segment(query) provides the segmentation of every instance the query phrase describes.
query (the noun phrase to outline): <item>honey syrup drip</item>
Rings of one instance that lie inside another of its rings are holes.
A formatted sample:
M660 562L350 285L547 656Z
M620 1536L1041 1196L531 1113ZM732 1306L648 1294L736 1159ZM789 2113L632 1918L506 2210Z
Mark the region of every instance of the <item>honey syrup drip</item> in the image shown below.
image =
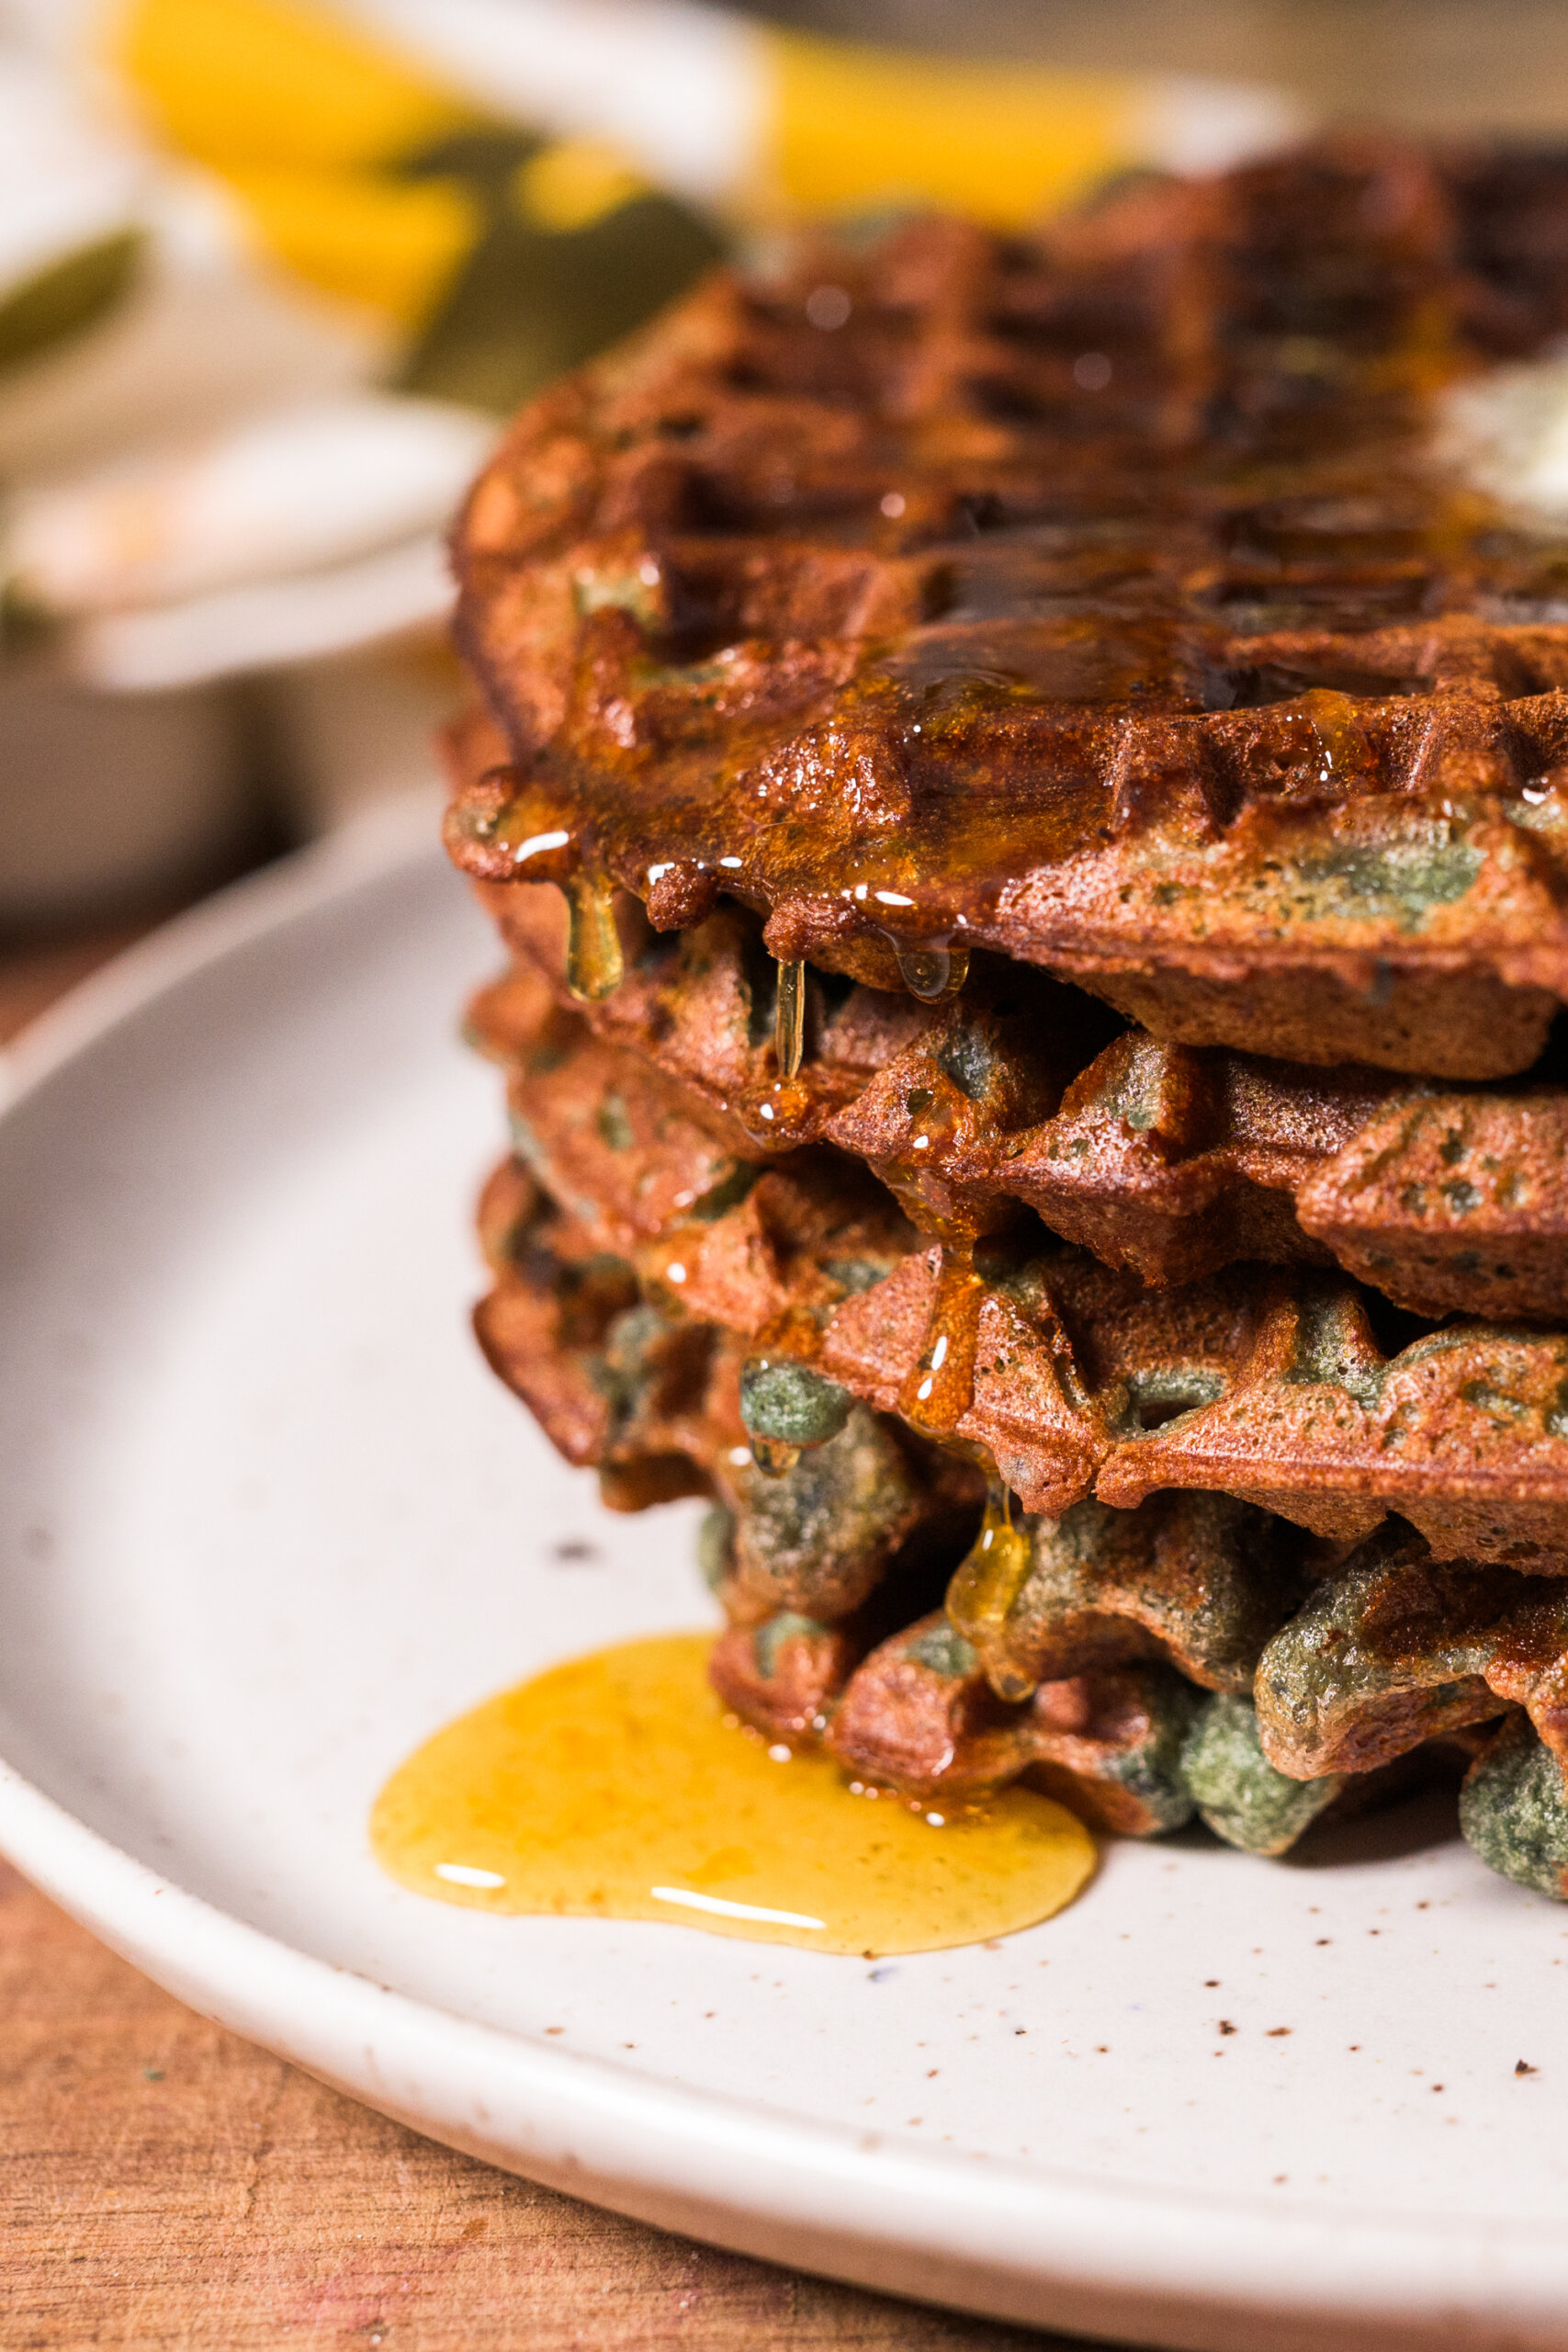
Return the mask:
M623 951L615 915L613 885L602 877L578 873L563 885L569 911L566 976L569 989L579 1001L592 1002L609 997L624 978Z
M489 829L489 838L506 851L513 869L521 876L526 868L529 877L555 878L574 854L573 835L570 826L553 820L553 814L530 792L521 791L509 799L496 814Z
M916 1427L931 1433L945 1434L954 1428L972 1405L979 1312L987 1286L974 1266L971 1240L943 1240L937 1275L920 1350L901 1388L897 1411Z
M1094 1870L1094 1842L1079 1821L1047 1797L1015 1785L978 1806L935 1812L889 1793L858 1795L829 1757L768 1746L725 1716L705 1678L708 1634L674 1634L628 1642L555 1667L479 1706L434 1735L390 1776L375 1804L369 1831L377 1860L400 1884L424 1895L490 1912L652 1920L742 1939L863 1956L940 1949L1000 1936L1046 1919L1080 1892Z
M1309 752L1314 782L1321 786L1335 784L1344 788L1365 784L1375 768L1373 753L1362 726L1354 697L1331 688L1308 689L1300 698L1299 707L1308 720L1316 746L1315 752Z
M778 962L775 1016L775 1057L779 1078L785 1082L795 1080L804 1057L806 1001L805 965L802 960L793 959Z
M1009 1664L1004 1648L1007 1620L1032 1567L1032 1548L1026 1532L1013 1523L1011 1492L995 1476L989 1481L984 1519L972 1548L953 1576L945 1600L949 1622L972 1644L997 1695L1013 1702L1030 1697L1035 1684Z
M969 950L965 940L953 939L931 941L918 945L896 940L892 943L901 978L909 992L923 1001L935 1002L959 994L968 976Z
M806 1140L815 1104L808 1084L798 1075L777 1079L748 1091L736 1107L739 1117L747 1136L765 1149L791 1149Z
M763 1437L753 1433L749 1438L750 1454L757 1469L769 1478L784 1476L797 1465L804 1449L799 1445L787 1441Z

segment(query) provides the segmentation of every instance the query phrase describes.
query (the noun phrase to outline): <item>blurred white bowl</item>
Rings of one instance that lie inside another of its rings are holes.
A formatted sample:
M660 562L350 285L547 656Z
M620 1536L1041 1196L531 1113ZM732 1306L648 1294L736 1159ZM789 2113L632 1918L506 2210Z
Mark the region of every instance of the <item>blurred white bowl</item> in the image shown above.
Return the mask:
M70 681L48 657L12 655L0 661L0 924L33 924L167 899L217 877L243 847L256 822L256 805L232 691L217 685L162 694L107 695Z
M455 656L443 641L425 639L371 648L275 671L257 680L253 690L263 698L276 770L276 789L288 830L302 839L316 838L388 800L423 797L434 839L444 789L434 741L436 729L456 713L468 690Z

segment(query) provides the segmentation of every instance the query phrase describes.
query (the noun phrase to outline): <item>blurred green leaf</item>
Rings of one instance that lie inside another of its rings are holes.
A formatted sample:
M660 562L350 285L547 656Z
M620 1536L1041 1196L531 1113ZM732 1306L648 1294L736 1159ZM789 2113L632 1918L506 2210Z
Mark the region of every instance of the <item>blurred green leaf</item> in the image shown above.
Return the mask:
M14 288L0 300L0 370L9 369L85 331L122 301L135 279L147 243L144 232L131 227L76 250Z
M529 135L497 130L457 133L390 165L399 176L457 178L477 201L484 226L404 365L399 385L411 391L508 413L547 383L615 341L658 311L723 255L725 247L713 227L673 199L654 192L637 194L580 228L559 231L537 227L525 218L514 197L518 171L544 144Z

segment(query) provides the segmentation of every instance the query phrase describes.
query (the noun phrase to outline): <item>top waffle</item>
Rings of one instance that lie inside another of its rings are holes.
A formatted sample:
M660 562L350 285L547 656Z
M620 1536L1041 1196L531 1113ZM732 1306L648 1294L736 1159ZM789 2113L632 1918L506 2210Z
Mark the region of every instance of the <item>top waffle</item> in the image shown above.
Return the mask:
M637 891L660 928L691 923L722 889L763 914L772 952L934 996L978 944L1069 975L1167 1040L1476 1079L1526 1069L1568 983L1568 545L1529 534L1429 458L1434 397L1465 370L1538 347L1568 324L1568 164L1431 159L1378 142L1339 143L1201 185L1140 187L1025 244L945 221L908 227L868 255L819 254L764 286L716 277L647 334L527 410L475 491L457 533L461 641L507 734L513 762L458 796L449 833L458 861L484 878L567 881L588 943L612 882Z

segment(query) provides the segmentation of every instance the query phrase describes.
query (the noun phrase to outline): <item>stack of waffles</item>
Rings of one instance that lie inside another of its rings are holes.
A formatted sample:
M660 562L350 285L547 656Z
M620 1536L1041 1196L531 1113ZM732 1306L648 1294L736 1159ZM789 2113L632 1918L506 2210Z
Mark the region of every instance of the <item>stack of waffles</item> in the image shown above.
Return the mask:
M487 1187L480 1219L495 1283L477 1320L491 1364L616 1508L709 1494L704 1561L728 1616L711 1669L727 1704L773 1740L826 1746L862 1785L962 1804L1022 1775L1107 1829L1146 1836L1199 1816L1236 1846L1280 1854L1314 1823L1435 1773L1461 1776L1464 1833L1495 1869L1553 1895L1568 1892L1568 1102L1552 1024L1568 990L1568 538L1451 449L1488 388L1539 407L1568 317L1568 163L1325 144L1205 184L1138 183L1027 243L920 220L864 249L800 250L768 278L714 277L648 334L536 401L475 488L457 532L461 642L479 698L452 737L447 842L502 931L510 963L472 1008L474 1040L508 1072L514 1149Z

